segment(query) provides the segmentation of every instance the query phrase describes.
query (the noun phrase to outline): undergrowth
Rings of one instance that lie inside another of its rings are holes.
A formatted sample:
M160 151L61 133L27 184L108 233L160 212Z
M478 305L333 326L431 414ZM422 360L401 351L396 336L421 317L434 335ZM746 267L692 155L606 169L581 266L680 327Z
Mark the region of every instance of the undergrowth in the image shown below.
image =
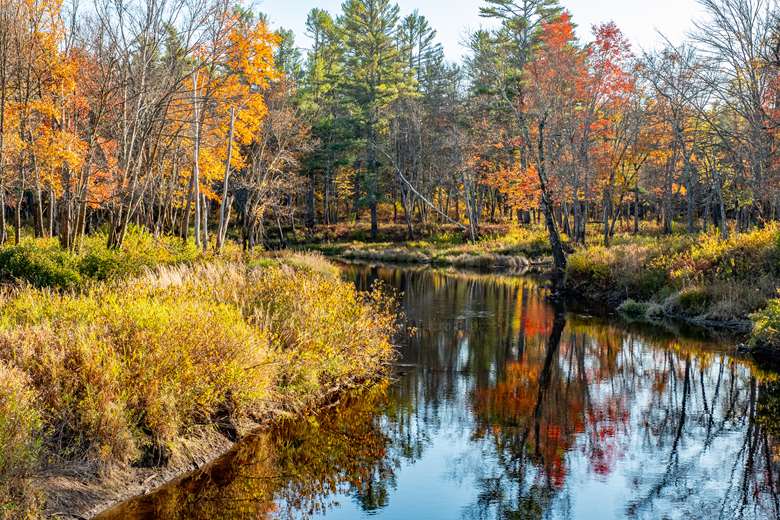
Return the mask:
M263 263L222 261L162 267L139 276L90 286L80 291L63 291L25 286L6 291L0 304L0 500L20 509L29 495L14 489L34 470L48 464L78 462L102 471L115 466L164 464L177 454L178 441L194 428L215 425L222 428L281 412L299 412L340 391L366 384L383 375L394 351L390 341L395 325L395 303L380 290L367 294L357 292L352 285L341 281L321 257L285 255Z
M766 306L768 300L774 295L780 279L780 226L773 224L764 228L733 236L727 240L703 234L697 236L639 237L608 247L592 246L581 249L570 255L566 275L566 286L569 291L592 302L606 302L616 307L625 301L653 303L655 309L659 304L666 315L713 321L746 320L751 313ZM639 313L639 307L629 303L623 307L626 314L634 315Z
M108 249L106 236L100 233L85 237L80 250L73 252L62 250L56 239L25 239L20 245L6 245L0 249L0 280L15 282L25 282L37 287L48 287L66 289L82 288L92 281L103 281L138 275L145 270L161 266L192 262L210 256L199 251L192 242L185 242L176 237L156 237L141 228L134 228L129 231L121 249Z

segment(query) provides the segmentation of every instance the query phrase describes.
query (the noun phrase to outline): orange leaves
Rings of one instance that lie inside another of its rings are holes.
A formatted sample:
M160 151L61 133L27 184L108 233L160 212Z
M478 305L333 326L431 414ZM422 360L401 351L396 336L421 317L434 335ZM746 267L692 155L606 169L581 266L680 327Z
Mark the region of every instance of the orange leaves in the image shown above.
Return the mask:
M508 198L508 203L513 207L519 209L529 209L537 206L541 194L538 176L535 166L531 165L524 170L518 163L512 166L500 168L488 175L485 184L497 189Z
M585 68L585 55L576 45L574 30L570 14L565 11L557 18L542 25L540 44L529 67L532 78L533 91L535 95L533 101L538 109L549 108L550 105L563 101L562 96L567 96L571 98L582 89L582 78L587 76Z
M242 154L241 147L248 144L255 138L268 114L265 93L273 81L279 80L281 76L274 64L273 52L279 41L279 36L269 31L264 21L260 20L253 26L237 18L231 20L227 37L228 44L223 48L218 47L219 43L215 44L209 59L198 72L198 90L208 97L202 120L200 162L199 166L205 182L222 177L227 157L230 111L235 109L234 144L230 167L237 169L243 167L246 161Z
M18 3L13 18L6 29L8 44L16 51L11 54L5 67L18 73L6 76L6 96L4 108L4 163L16 163L17 167L33 166L36 179L56 190L61 186L61 172L78 170L83 163L86 146L78 135L73 121L65 121L64 113L69 113L79 99L76 93L79 62L74 55L68 55L60 46L66 35L60 18L61 4L60 0L38 1L25 0Z
M269 32L265 22L261 20L254 26L242 31L242 24L238 24L236 28L229 34L230 44L230 49L227 62L229 67L235 71L240 71L243 80L256 89L266 89L272 80L280 79L281 74L275 67L273 53L275 48L281 42L278 34Z

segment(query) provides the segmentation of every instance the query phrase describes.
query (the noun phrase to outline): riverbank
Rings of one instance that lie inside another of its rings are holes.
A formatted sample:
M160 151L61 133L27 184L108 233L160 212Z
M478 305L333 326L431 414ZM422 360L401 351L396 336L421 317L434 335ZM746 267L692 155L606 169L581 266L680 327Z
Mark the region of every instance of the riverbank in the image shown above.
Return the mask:
M362 260L389 263L420 264L475 269L486 269L525 272L548 264L551 252L544 230L514 228L508 231L503 229L495 235L488 234L487 237L475 243L466 242L462 233L455 231L445 231L428 235L425 239L376 242L367 242L355 240L309 244L302 245L301 249L318 251L328 256L333 256L351 260Z
M48 515L88 517L112 503L150 488L221 454L246 433L274 417L299 414L328 402L341 392L382 379L395 353L390 341L395 325L394 302L380 293L364 296L339 279L337 271L319 256L288 254L274 257L254 256L240 260L194 257L186 264L162 266L132 277L108 276L103 282L90 279L67 289L22 285L7 289L0 297L0 505L1 516L12 518ZM43 262L61 267L65 262Z
M615 236L610 247L595 244L599 237L591 232L592 241L584 246L576 246L564 238L569 254L563 293L571 306L591 313L594 308L616 313L629 320L656 323L665 320L677 321L704 328L724 330L747 337L755 329L747 350L780 359L780 338L777 300L780 283L780 226L772 225L748 233L734 234L727 241L706 233L664 235L655 230L645 230L637 235L622 233ZM474 244L462 243L460 235L449 233L429 236L427 240L371 243L354 241L315 245L312 249L345 259L523 272L532 267L544 272L549 265L550 251L545 231L539 228L514 230L490 236Z
M742 510L753 520L772 518L777 490L777 390L770 387L778 377L734 356L732 339L685 328L669 333L659 327L559 313L547 298L549 291L537 277L436 268L356 262L342 266L344 276L366 291L378 280L400 292L410 332L398 336L400 358L391 388L375 407L368 395L352 400L352 404L308 419L290 421L242 443L226 457L172 485L126 503L103 516L104 520L252 518L347 518L425 518L496 517L494 504L483 509L485 485L494 486L499 476L507 511L526 511L528 500L517 502L517 488L527 483L523 496L539 496L537 482L546 496L541 506L548 516L591 518L612 510L618 518L635 503L654 497L641 511L652 517L697 516L695 510L724 510L730 519ZM674 456L681 461L673 481L658 485ZM757 492L749 491L747 506L741 482L758 482ZM700 492L695 496L685 493L687 508L678 500L680 486ZM512 462L523 457L529 463L522 474ZM528 443L514 442L527 432Z
M707 327L717 327L747 333L752 329L751 315L763 309L776 297L780 279L780 227L772 225L762 229L736 235L727 240L702 234L664 237L638 237L624 238L609 247L591 246L577 250L569 256L565 280L565 292L583 305L599 305L614 309L630 319L654 320L661 318L674 318Z

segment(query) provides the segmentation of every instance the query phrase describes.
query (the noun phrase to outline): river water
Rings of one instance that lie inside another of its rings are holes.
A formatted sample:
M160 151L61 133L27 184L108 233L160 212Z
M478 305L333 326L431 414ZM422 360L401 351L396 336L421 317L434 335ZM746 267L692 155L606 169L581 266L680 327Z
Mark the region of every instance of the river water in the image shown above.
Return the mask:
M545 301L545 290L531 278L383 266L345 265L344 276L366 290L377 280L398 290L407 326L399 338L400 355L392 382L352 398L313 418L286 421L246 439L216 463L143 497L122 504L102 518L231 519L235 518L414 519L771 519L780 518L780 385L777 378L727 354L731 345L659 328L635 328L558 312Z

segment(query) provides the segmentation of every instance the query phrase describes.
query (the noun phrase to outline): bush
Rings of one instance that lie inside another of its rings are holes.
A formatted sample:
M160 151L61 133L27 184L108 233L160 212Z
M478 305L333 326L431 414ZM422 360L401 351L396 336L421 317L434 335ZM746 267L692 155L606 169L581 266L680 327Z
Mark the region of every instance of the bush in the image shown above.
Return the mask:
M701 283L716 280L754 280L757 273L766 273L780 276L780 226L774 223L764 228L732 236L729 240L720 240L718 236L703 235L687 250L669 259L670 269L677 284Z
M702 315L707 312L711 303L711 297L707 290L701 287L688 287L672 297L668 301L668 305L670 309L670 314L679 314L692 317Z
M107 248L107 237L103 234L96 234L85 238L81 253L64 252L54 239L43 239L28 240L20 245L8 246L0 249L0 279L26 282L35 287L48 287L60 289L75 289L84 287L89 280L101 281L136 276L146 270L161 266L192 262L205 256L191 243L185 243L177 237L156 238L143 229L131 228L122 247L115 250Z
M766 308L750 316L754 322L754 326L751 341L751 345L755 347L758 346L776 351L780 351L780 299L774 299L769 301Z
M761 229L737 235L725 241L716 236L618 237L612 247L592 246L577 251L570 255L566 273L566 286L568 290L593 302L619 304L628 299L639 301L664 301L665 314L724 321L745 320L751 312L762 307L774 295L780 275L780 226L773 224Z
M657 251L650 247L638 244L626 244L606 248L602 246L595 246L580 250L569 256L565 282L568 289L584 295L590 300L601 301L615 301L620 302L628 298L639 300L648 300L658 293L667 283L667 275L664 269L653 263Z
M629 318L636 319L643 319L647 317L649 306L649 304L645 302L638 302L632 299L628 299L621 304L618 308L618 312Z
M232 427L243 417L264 416L271 405L297 411L337 391L368 382L383 374L393 351L390 340L395 324L391 304L378 292L371 296L358 293L353 286L324 271L321 258L296 257L295 267L276 264L254 270L242 264L220 262L193 266L167 267L124 282L91 287L80 293L59 293L46 289L22 288L7 296L0 306L0 360L36 393L44 425L46 446L56 446L57 457L93 461L100 467L111 464L159 463L175 453L178 439L196 425L223 422Z
M3 330L0 334L0 355L30 374L32 384L40 390L43 409L58 441L74 450L70 455L108 462L126 463L137 459L146 448L168 446L189 424L206 421L221 405L241 403L244 410L266 394L270 377L250 367L260 367L269 354L267 341L261 332L250 327L234 307L201 300L187 301L168 295L149 296L126 287L124 292L95 291L83 296L54 296L45 292L25 292L4 306Z
M296 273L285 266L254 272L245 291L245 296L253 321L271 334L271 342L279 351L284 364L279 388L289 397L297 401L308 400L372 379L383 372L393 352L390 341L395 325L394 302L379 290L367 295L357 293L352 286L332 277L313 273Z
M79 272L76 258L71 254L63 251L52 241L43 241L39 242L29 242L14 246L9 246L0 250L0 279L24 281L36 287L55 287L69 289L79 287L82 283L82 278Z
M84 253L79 262L79 271L86 277L97 280L105 280L137 276L145 270L163 266L192 262L199 258L202 254L191 241L186 243L179 238L170 236L156 238L143 228L130 228L121 248L115 250L106 248L107 238L104 234L93 235L87 238L84 245Z

